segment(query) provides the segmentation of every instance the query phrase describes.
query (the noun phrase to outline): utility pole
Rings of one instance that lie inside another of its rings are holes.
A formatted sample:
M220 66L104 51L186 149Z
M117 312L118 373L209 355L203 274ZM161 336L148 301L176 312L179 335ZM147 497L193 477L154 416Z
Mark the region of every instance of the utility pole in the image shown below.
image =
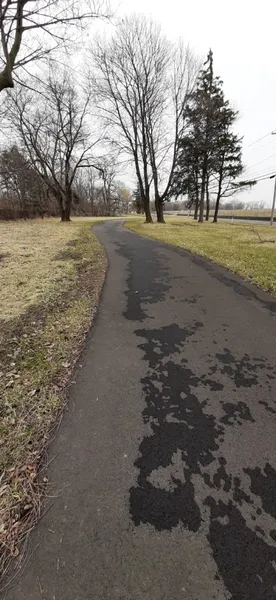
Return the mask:
M270 225L273 226L274 220L274 214L276 199L276 177L275 175L274 189L273 198L271 214ZM272 135L275 135L276 133L274 130L272 133Z

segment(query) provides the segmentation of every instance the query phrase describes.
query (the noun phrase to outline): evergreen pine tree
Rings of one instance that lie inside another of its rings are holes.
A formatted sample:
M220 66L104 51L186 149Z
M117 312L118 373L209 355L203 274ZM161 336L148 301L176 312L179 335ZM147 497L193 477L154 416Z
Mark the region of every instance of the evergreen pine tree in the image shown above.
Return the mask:
M210 192L217 184L217 196L215 220L216 221L221 196L225 185L231 189L231 182L242 173L241 140L233 133L232 128L238 114L229 106L229 102L225 100L223 89L223 83L219 77L215 77L213 71L213 54L210 50L199 76L196 87L189 99L186 110L183 116L185 135L179 140L177 162L174 177L173 192L175 195L188 194L188 203L195 205L195 216L199 215L199 222L203 222L205 202L206 200L206 218L209 219L209 200Z

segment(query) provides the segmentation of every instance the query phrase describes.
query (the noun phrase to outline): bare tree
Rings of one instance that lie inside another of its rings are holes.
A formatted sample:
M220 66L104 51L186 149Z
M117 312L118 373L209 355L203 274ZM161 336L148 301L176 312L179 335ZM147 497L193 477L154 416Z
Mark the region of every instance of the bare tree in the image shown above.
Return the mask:
M98 172L92 167L87 167L89 168L81 170L78 176L78 180L76 185L77 193L79 199L78 208L80 213L86 215L92 215L97 214L97 201L98 195L96 187L96 180L98 176Z
M9 119L19 138L22 146L25 150L31 163L55 198L58 204L62 221L69 221L72 202L74 197L74 187L79 170L84 167L91 166L93 161L92 149L99 140L92 141L88 125L90 92L78 93L71 83L70 73L66 73L62 76L51 73L38 94L22 88L15 94L9 94Z
M0 203L0 218L8 218L12 219L21 218L32 218L36 216L44 217L44 214L51 214L55 213L55 209L51 201L52 199L47 192L47 188L45 184L39 176L26 156L18 149L16 145L13 145L9 148L7 148L0 153L0 188L1 192Z
M73 26L81 28L92 19L107 16L108 10L95 0L83 0L79 2L72 0L0 0L0 30L1 34L0 53L0 92L5 89L14 87L14 75L16 70L44 57L69 41Z
M114 211L115 206L117 198L116 195L116 188L115 179L118 171L117 158L112 155L109 156L107 155L99 161L99 175L102 182L101 191L103 203L103 212L105 216L111 216Z
M74 204L74 212L80 214L98 216L111 216L128 213L132 202L132 197L129 188L121 181L115 178L118 174L118 166L112 155L109 157L105 157L103 166L103 159L100 159L96 169L90 168L81 171L77 181L76 190L78 198L78 202Z
M144 206L147 221L151 222L150 205L150 174L149 155L146 131L145 113L143 109L144 98L148 87L148 82L141 78L142 49L137 46L137 32L139 37L142 29L146 23L145 19L133 18L122 22L112 39L107 41L101 40L92 48L93 66L93 87L96 92L97 101L106 124L111 130L113 142L120 151L130 156L134 164ZM146 31L144 31L145 39L147 39Z
M118 200L118 208L120 213L123 214L128 214L132 206L132 195L131 191L128 186L123 183L125 182L118 181L116 184Z
M151 222L150 203L150 186L153 182L158 221L163 222L163 203L170 190L175 163L180 125L183 121L181 117L190 88L194 81L196 72L194 56L181 46L177 52L162 33L159 26L144 17L133 16L125 19L117 29L112 39L99 41L92 51L94 70L94 85L102 115L113 133L113 139L123 153L130 155L134 164L141 197L144 207L147 222Z
M155 88L156 99L153 107L151 107L152 102L150 97L147 120L147 134L154 189L156 214L158 222L164 223L163 211L164 203L169 197L173 186L173 178L176 166L179 139L183 134L185 121L184 116L189 96L194 87L198 71L198 63L190 49L180 42L178 46L172 50L167 60L163 62L163 80L161 86Z

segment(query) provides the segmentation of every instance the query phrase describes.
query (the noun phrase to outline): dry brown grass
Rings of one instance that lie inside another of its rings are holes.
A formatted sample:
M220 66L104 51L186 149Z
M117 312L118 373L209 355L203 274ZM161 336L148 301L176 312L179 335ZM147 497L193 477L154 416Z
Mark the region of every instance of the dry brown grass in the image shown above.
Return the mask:
M106 267L105 253L91 229L91 220L81 220L68 224L62 224L55 220L46 220L42 222L1 223L2 237L2 254L6 254L0 264L5 280L1 293L2 313L1 317L0 390L1 395L0 412L0 529L1 551L0 568L5 572L11 556L18 556L21 541L34 525L40 513L40 499L47 482L39 475L45 449L65 402L63 390L72 370L86 332L90 325L97 305Z
M65 248L67 244L74 241L78 235L78 227L75 223L65 224L61 223L56 219L42 221L10 222L0 222L0 253L3 257L0 264L0 274L1 278L0 293L1 319L8 319L17 317L30 306L39 302L41 298L45 299L50 297L56 290L57 286L66 285L75 278L74 260L57 259L60 250Z

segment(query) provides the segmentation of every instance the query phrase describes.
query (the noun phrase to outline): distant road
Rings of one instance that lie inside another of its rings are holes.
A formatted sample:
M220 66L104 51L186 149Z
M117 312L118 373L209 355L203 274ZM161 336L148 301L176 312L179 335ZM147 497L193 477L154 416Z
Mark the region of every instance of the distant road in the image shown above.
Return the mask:
M234 217L234 220L233 218L234 223L242 223L246 225L246 224L265 225L270 225L270 221L265 221L257 219L253 219L251 220ZM232 222L232 219L227 218L223 217L219 217L219 221ZM276 224L274 220L274 222L274 227Z
M241 217L235 216L234 216L233 220L235 223L254 224L259 225L257 224L266 225L270 225L270 219L264 221L264 220L257 218L252 217L252 219L246 219ZM175 216L188 218L193 219L192 215L190 217L186 214L178 213L174 215L167 212L168 213L164 213L166 217L167 216ZM218 219L219 221L232 222L232 217L219 216ZM213 216L211 214L210 221L211 223L212 221ZM274 225L276 225L276 221L274 217Z

